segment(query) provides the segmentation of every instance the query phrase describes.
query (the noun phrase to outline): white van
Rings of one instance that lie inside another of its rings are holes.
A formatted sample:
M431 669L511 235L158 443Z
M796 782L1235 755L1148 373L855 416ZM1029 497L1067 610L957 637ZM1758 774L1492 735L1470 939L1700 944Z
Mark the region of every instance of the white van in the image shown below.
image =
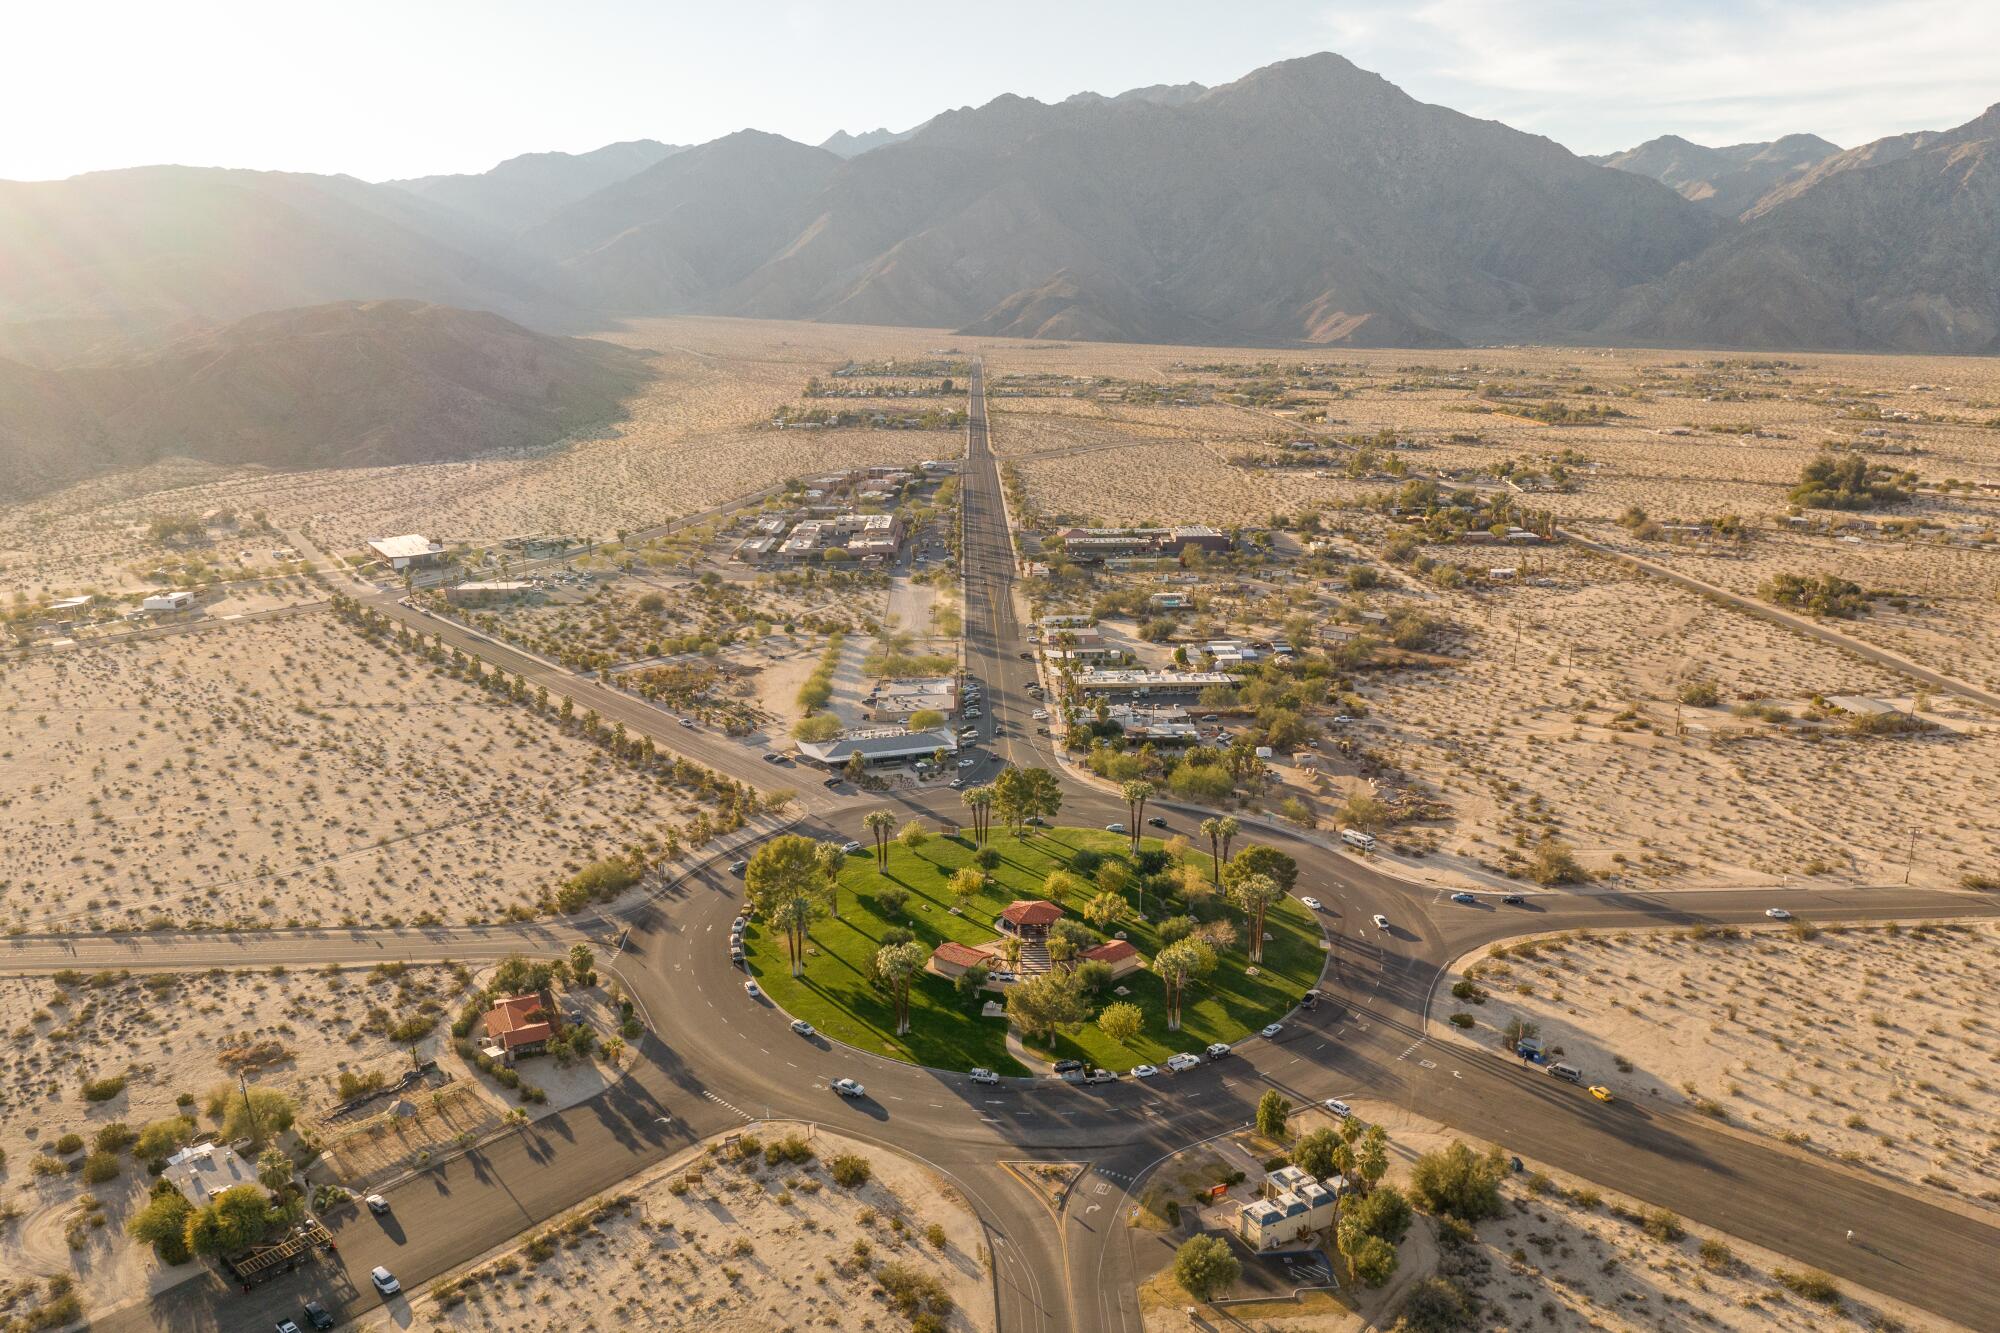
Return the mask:
M1340 836L1344 842L1363 851L1373 851L1376 845L1376 839L1368 833L1354 829L1342 829Z
M1549 1075L1573 1083L1580 1083L1582 1078L1581 1071L1576 1067L1567 1063L1557 1062L1549 1066L1547 1070Z

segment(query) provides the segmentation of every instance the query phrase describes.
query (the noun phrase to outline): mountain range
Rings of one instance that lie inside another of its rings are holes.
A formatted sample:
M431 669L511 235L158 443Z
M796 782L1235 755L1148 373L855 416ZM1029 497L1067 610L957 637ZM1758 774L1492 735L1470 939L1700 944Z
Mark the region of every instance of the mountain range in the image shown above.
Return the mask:
M336 378L368 363L356 340L374 337L409 363L397 380L422 412L499 412L503 440L557 425L489 383L453 399L467 338L510 348L628 316L691 313L941 327L993 335L1251 345L1440 347L1506 341L1967 353L2000 353L2000 106L1954 129L1895 136L1845 150L1810 134L1712 149L1669 135L1597 160L1576 156L1551 140L1419 101L1337 55L1276 63L1222 86L1161 85L1046 104L1014 95L943 112L908 130L836 135L816 147L751 129L690 147L640 139L581 153L527 153L482 173L371 183L347 177L157 165L0 189L0 405L97 441L75 457L138 458L198 436L163 377L255 363L249 339L311 348ZM610 363L570 340L538 346L546 391L602 403ZM339 417L328 449L337 457L444 448L439 436ZM163 408L158 428L128 426L115 394ZM278 426L274 458L306 458ZM449 326L461 336L425 341L411 330ZM245 428L217 402L224 439Z

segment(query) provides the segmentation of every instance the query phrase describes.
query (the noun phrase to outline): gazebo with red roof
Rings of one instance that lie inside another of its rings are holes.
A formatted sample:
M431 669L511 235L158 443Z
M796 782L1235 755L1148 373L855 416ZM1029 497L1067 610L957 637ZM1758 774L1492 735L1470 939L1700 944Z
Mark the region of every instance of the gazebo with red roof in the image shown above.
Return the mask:
M1046 938L1049 928L1064 915L1062 907L1046 900L1016 900L1003 910L995 923L1002 932L1013 934L1024 940L1040 940Z

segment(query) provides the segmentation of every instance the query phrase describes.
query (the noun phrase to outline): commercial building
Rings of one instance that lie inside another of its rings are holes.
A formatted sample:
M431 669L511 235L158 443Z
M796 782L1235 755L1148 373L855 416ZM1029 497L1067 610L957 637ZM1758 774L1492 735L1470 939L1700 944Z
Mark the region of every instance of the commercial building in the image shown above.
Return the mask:
M858 754L866 766L902 762L910 759L927 757L940 749L949 754L958 752L958 739L949 727L915 732L893 729L848 732L833 740L816 742L799 742L796 749L803 759L829 769L842 769Z
M1192 549L1221 553L1232 549L1232 539L1226 534L1208 526L1181 526L1169 528L1064 528L1056 534L1070 558L1083 561L1099 561L1114 557L1149 556L1179 556Z
M905 722L919 712L934 711L950 716L958 710L957 683L950 677L882 681L864 702L869 720L884 722Z
M444 599L450 604L464 606L483 606L523 599L535 592L535 584L525 581L472 581L443 589Z
M1243 1204L1239 1209L1237 1235L1254 1251L1260 1252L1305 1246L1314 1234L1333 1227L1335 1219L1335 1191L1295 1167L1288 1166L1271 1172L1266 1179L1266 1197Z
M166 613L190 610L195 604L195 594L191 591L179 590L171 592L146 596L141 603L141 610L147 612Z
M400 536L370 540L366 543L371 551L398 573L414 568L431 567L442 563L446 551L442 544L418 534L408 534Z
M1139 669L1102 669L1083 673L1075 679L1078 687L1089 693L1154 693L1194 692L1211 685L1230 686L1236 683L1235 677L1221 671L1199 671L1179 672Z
M776 552L777 559L792 563L821 559L832 550L841 549L851 559L881 561L892 559L899 550L903 534L899 515L843 513L826 518L805 520L796 525Z

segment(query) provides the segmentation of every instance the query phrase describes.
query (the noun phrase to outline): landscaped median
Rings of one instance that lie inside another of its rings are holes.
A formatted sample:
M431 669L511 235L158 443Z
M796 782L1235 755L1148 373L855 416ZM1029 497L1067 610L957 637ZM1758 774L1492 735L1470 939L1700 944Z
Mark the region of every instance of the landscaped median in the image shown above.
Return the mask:
M979 988L976 979L943 975L963 953L952 949L909 980L907 1032L898 1035L895 987L879 977L876 960L883 947L907 940L928 957L944 942L991 951L994 971L1008 967L1007 935L1028 936L1021 954L1033 958L1046 931L1057 971L1074 975L1077 994L1055 1006L1069 1017L1045 1035L1022 1033L1030 1050L1052 1059L1073 1058L1119 1072L1218 1041L1232 1042L1285 1015L1318 980L1324 956L1317 924L1291 894L1270 897L1261 961L1252 962L1244 895L1228 885L1289 861L1263 847L1240 850L1220 889L1211 883L1211 858L1184 845L1144 838L1135 857L1126 836L1080 828L994 830L978 846L971 833L944 835L907 827L878 853L869 845L840 859L833 876L835 894L819 893L810 914L801 976L793 977L786 928L755 918L745 932L748 967L774 1004L835 1040L927 1066L960 1070L983 1067L1014 1076L1032 1073L1007 1050L1008 1017L981 1015L987 1001L1005 1004L1008 988ZM1152 964L1162 950L1180 939L1196 940L1197 967L1182 989L1179 1031L1169 1031L1167 986ZM1001 921L1010 905L1039 902L1062 909L1054 926L1046 909L1014 912L1027 926ZM1091 946L1111 943L1120 932L1137 952L1136 961L1114 946L1107 961L1090 959ZM1115 1004L1136 1009L1137 1031L1117 1036L1123 1011L1104 1017Z

